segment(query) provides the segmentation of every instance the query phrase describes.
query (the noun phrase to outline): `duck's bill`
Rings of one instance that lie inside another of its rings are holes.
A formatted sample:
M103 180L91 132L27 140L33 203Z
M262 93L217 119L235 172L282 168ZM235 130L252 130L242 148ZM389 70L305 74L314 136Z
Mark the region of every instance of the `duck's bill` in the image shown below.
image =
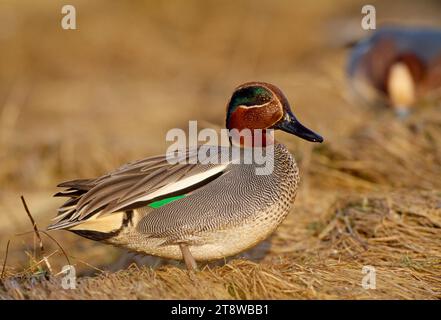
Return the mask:
M289 120L282 120L284 121L278 123L275 127L276 128L286 132L297 136L308 141L315 142L323 142L323 137L318 134L307 128L300 123L295 117L291 117L291 119Z

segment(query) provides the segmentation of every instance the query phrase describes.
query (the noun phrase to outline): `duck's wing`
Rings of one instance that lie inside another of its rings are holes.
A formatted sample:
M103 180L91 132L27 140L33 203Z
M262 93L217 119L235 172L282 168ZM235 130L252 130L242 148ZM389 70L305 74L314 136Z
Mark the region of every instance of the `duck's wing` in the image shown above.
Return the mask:
M75 180L62 183L57 186L67 188L54 196L66 196L70 198L58 209L58 214L48 229L67 229L90 219L100 217L122 211L141 207L157 201L189 193L214 180L226 173L228 166L232 161L227 147L217 147L202 146L188 150L180 155L171 154L151 157L127 164L104 176L90 180ZM203 155L206 159L201 163L199 155Z

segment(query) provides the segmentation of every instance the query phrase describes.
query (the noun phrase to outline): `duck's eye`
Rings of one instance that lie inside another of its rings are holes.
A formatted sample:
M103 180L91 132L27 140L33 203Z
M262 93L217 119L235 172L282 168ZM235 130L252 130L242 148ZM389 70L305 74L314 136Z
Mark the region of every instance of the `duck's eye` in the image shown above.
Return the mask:
M251 106L262 105L272 100L272 94L268 90L262 87L258 86L253 86L236 90L232 97L230 104L230 108L240 106L238 105L247 106Z

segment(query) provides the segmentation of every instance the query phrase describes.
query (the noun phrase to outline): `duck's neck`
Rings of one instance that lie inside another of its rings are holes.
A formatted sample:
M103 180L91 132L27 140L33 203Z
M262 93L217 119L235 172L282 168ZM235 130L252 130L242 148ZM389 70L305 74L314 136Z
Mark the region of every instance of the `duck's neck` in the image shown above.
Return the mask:
M244 129L239 131L238 129L230 129L230 141L231 145L238 147L245 148L260 148L269 146L274 144L274 133L272 129Z

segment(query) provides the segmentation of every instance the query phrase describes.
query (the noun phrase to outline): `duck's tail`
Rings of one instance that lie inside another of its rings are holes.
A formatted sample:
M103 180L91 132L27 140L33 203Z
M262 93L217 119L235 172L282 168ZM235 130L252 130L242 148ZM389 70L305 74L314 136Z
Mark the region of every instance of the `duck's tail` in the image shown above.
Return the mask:
M82 179L78 180L74 180L61 183L57 187L67 188L66 189L55 194L54 197L67 197L69 198L58 210L58 215L54 218L52 223L48 226L47 230L64 229L69 226L69 219L75 211L78 203L82 196L86 193L95 185L93 179Z
M52 223L48 226L47 230L57 230L64 229L70 231L87 238L100 241L108 239L116 235L131 222L133 214L132 210L118 212L102 217L93 216L88 219L81 220L75 219L70 219L76 212L78 203L85 194L96 185L96 180L83 179L64 182L57 186L67 188L55 194L54 197L66 197L70 198L58 209L58 215L54 218Z

